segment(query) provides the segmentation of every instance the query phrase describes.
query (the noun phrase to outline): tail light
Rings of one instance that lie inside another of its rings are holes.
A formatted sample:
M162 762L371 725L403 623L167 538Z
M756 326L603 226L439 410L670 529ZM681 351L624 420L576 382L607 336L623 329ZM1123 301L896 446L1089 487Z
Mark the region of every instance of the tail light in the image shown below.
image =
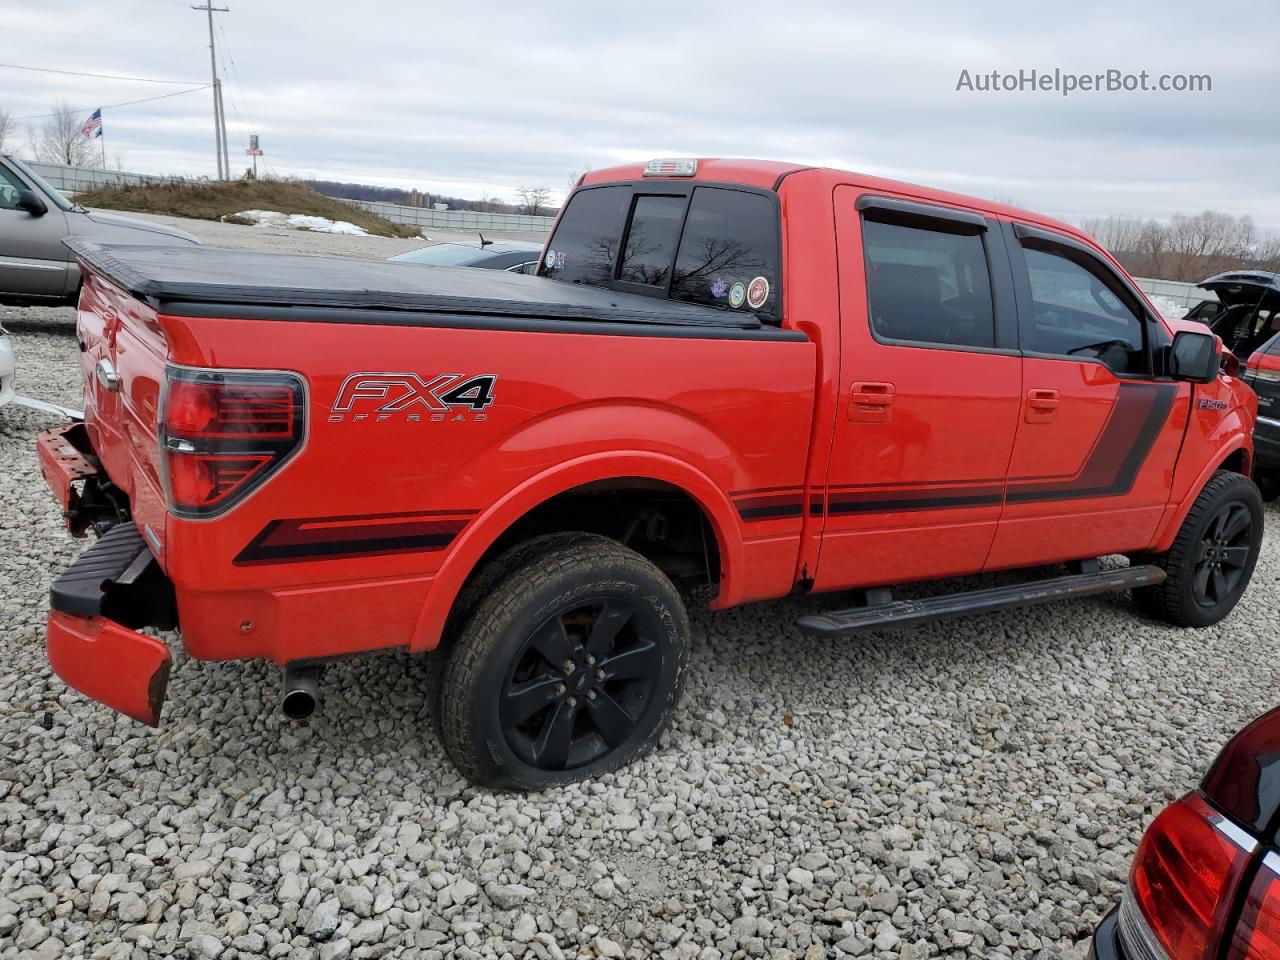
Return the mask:
M1273 960L1280 955L1280 856L1269 852L1263 860L1248 894L1227 955L1228 960Z
M1150 826L1138 849L1120 912L1120 937L1130 960L1209 960L1217 956L1218 941L1237 888L1257 842L1194 793L1167 808Z
M160 438L169 508L177 516L204 517L220 514L250 494L301 447L305 428L304 387L300 378L291 373L207 370L169 367L161 417Z

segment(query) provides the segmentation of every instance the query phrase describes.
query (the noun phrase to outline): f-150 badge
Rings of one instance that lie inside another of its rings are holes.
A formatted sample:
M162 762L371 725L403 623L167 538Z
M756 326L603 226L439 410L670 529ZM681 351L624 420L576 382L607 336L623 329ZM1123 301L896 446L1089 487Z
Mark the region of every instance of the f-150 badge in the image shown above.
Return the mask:
M363 372L349 375L342 383L330 411L328 422L391 421L482 421L488 419L484 412L494 401L494 392L497 376L492 374L469 376L458 374L439 374L427 380L414 373L391 373Z

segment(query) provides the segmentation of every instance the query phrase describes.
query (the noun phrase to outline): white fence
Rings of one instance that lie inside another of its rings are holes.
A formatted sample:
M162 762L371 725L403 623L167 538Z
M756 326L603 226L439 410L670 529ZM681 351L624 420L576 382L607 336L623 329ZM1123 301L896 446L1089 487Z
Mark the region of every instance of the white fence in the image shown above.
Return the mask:
M1160 297L1173 302L1185 309L1189 308L1204 300L1217 300L1216 295L1191 283L1148 278L1135 277L1134 279L1140 289L1150 297Z
M30 168L50 184L67 195L111 185L122 185L135 186L151 184L178 182L184 178L130 173L97 168L87 168L43 162L25 161Z
M545 236L554 221L549 217L453 210L443 211L422 207L415 207L379 202L344 200L396 223L406 224L424 228L430 228L475 231L496 231L530 233Z
M554 220L550 217L449 210L445 211L378 202L343 200L379 215L392 222L428 228L474 231L493 231L527 233L545 236ZM69 195L110 185L141 185L190 181L194 179L207 179L151 175L28 161L28 165L55 188Z

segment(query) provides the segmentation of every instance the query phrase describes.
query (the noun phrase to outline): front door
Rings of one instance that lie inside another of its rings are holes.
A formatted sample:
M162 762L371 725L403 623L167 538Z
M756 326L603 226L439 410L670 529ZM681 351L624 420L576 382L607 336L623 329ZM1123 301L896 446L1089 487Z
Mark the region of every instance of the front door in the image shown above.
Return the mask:
M1189 412L1190 387L1153 376L1153 355L1164 332L1123 278L1093 251L1075 239L1026 225L1005 225L1019 299L1025 384L1010 470L1006 506L988 566L1006 568L1139 550L1150 544L1170 496L1173 470Z
M999 225L971 211L868 195L851 186L836 189L841 323L840 399L827 478L809 508L825 517L815 590L865 586L979 571L984 565L996 532L1019 412L1022 370L1016 347L1016 324L1011 277Z
M37 216L18 208L18 192L30 187L0 159L0 295L7 294L46 297L60 296L66 292L70 253L61 243L68 233L64 212L51 204L45 215Z

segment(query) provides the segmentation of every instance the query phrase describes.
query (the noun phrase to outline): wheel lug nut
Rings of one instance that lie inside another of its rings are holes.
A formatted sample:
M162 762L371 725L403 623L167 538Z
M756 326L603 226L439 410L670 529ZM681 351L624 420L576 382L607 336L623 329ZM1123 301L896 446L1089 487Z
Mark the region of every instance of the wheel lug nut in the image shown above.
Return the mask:
M596 679L602 681L606 678L605 670L601 669L597 669L595 675Z
M597 694L595 690L589 690L586 695L589 701L593 701L597 699Z
M571 675L576 669L576 664L571 660L566 660L562 665L563 672L567 675Z
M577 705L577 701L575 697L571 696L566 700L567 706L574 707Z
M596 659L593 654L587 652L585 660L588 665L595 665Z
M562 683L557 683L554 688L555 695L560 696L564 695L566 691L566 685Z

